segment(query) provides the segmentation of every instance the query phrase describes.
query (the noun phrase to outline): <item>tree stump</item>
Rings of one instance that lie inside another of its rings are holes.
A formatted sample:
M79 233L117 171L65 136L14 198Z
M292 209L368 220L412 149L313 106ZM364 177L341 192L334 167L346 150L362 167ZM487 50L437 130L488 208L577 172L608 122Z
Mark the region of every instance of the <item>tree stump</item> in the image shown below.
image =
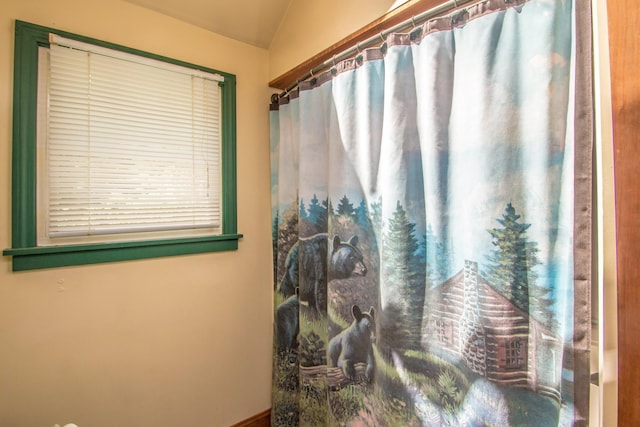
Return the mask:
M355 376L352 380L345 376L342 368L336 367L328 367L327 365L307 366L300 366L300 374L303 387L311 387L315 389L321 388L326 374L326 384L329 390L337 390L351 384L369 383L365 376L367 364L363 363L355 363Z

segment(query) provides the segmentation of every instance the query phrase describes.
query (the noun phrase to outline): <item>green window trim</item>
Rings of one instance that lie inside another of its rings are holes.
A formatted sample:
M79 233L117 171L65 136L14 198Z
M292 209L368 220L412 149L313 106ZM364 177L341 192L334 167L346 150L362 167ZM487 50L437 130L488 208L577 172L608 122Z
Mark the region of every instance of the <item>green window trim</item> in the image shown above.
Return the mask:
M130 260L221 251L236 250L242 234L237 234L236 121L236 80L235 75L122 46L17 20L15 24L14 75L12 169L12 248L3 250L3 255L12 257L14 271ZM108 243L55 246L37 246L36 132L37 113L38 47L49 47L50 32L60 36L204 71L224 75L222 87L222 193L222 234L200 237Z

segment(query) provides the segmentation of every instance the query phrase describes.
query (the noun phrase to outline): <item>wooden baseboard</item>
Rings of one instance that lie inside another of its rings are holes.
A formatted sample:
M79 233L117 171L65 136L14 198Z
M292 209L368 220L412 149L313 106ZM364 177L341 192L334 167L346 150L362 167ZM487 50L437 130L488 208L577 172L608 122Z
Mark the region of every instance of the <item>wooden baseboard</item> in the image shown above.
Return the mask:
M271 410L268 409L234 425L230 427L270 427Z

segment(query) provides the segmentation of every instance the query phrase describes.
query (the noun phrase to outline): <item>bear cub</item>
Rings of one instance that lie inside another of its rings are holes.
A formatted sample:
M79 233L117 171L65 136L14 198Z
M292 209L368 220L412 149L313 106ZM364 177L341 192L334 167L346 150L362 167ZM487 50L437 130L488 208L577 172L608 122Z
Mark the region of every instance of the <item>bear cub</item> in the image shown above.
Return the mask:
M369 311L363 313L357 305L353 305L352 310L353 320L352 324L330 340L328 349L329 357L329 363L331 367L340 367L347 378L354 379L355 375L355 363L366 363L365 379L371 383L373 376L375 366L373 350L373 345L375 338L374 307L371 307Z

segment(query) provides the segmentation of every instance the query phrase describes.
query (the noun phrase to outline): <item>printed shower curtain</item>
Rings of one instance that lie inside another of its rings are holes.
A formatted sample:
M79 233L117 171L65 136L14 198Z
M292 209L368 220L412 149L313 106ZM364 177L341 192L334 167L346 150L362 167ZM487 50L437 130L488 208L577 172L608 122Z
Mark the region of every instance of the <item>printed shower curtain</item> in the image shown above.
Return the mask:
M488 0L414 27L409 33L389 35L382 46L368 49L306 82L271 106L271 124L274 279L274 347L272 424L276 426L550 426L587 425L588 390L591 156L590 121L588 63L589 33L582 33L579 24L587 1L555 0Z

